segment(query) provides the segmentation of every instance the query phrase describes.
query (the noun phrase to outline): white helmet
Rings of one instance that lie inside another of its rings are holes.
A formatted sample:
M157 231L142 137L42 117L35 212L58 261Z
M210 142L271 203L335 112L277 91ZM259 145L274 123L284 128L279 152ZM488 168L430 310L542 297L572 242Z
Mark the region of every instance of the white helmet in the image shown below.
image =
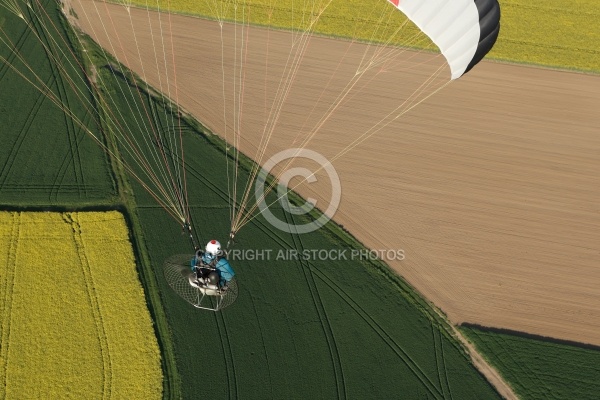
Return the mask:
M216 240L210 240L212 241L208 242L205 248L206 253L207 253L211 254L215 256L220 254L221 252L221 244Z

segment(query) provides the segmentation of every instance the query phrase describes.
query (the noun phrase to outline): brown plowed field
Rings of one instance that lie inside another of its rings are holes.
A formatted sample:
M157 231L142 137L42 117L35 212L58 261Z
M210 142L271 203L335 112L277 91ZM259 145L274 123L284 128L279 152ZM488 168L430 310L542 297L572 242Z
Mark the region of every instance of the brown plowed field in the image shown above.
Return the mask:
M405 249L406 259L388 263L457 323L468 322L600 345L600 77L489 62L483 62L474 70L333 163L341 177L343 199L334 219L372 249ZM171 16L178 89L176 94L168 41L167 74L157 34L159 27L156 14L133 9L129 15L122 7L73 1L82 28L155 87L166 89L166 76L170 75L171 96L216 133L224 136L220 30L215 22L176 16ZM298 144L298 134L307 131L306 116L334 99L321 96L323 87L333 88L332 93L340 93L342 83L351 78L355 70L345 68L364 53L365 45L322 38L312 38L267 150L267 156ZM410 82L422 82L440 62L425 54L405 55L416 68L378 74L330 118L308 146L330 158L395 107L389 107L413 91ZM273 98L290 48L292 34L251 28L243 76L244 88L240 150L254 156L265 124L268 107ZM327 205L330 183L319 173L320 180L297 188L301 194ZM233 65L234 43L225 39L225 65ZM233 122L232 99L228 100L228 140ZM232 97L232 71L226 71L227 97ZM153 41L157 47L161 65L157 68ZM132 22L142 63L132 33ZM232 27L224 24L225 38ZM154 37L149 34L151 20Z

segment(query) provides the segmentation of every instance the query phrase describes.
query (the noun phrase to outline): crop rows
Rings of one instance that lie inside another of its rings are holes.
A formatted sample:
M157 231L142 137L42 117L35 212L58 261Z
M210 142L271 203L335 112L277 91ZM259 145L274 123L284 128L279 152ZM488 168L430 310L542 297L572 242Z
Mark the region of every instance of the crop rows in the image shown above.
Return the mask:
M118 212L96 213L50 213L0 212L0 242L3 268L0 280L1 341L0 346L0 398L160 398L162 391L162 375L159 350L141 286L138 280L126 226L122 217Z

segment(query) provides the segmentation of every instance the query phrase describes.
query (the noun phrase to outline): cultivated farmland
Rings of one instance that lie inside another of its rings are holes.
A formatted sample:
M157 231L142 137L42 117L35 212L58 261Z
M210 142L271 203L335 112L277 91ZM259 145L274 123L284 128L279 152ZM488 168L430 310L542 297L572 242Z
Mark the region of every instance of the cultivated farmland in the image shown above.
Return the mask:
M213 398L237 395L246 397L272 393L272 397L314 396L370 396L375 393L387 397L402 393L439 398L455 395L464 398L499 398L491 386L477 373L460 347L449 335L447 325L430 311L427 304L380 265L359 261L326 266L332 276L325 273L316 278L309 263L297 262L281 264L277 270L271 270L272 262L247 263L240 259L234 266L242 278L246 270L244 298L230 309L238 311L228 316L199 313L173 294L162 279L160 269L163 261L172 254L190 251L186 238L181 236L179 227L138 184L132 182L143 230L136 231L136 242L150 255L154 270L145 272L157 275L173 337L184 397L193 398L201 391ZM187 154L191 204L195 222L203 240L205 235L214 234L220 237L227 234L227 217L224 157L222 151L189 127L184 126L184 144ZM261 246L273 250L322 246L334 248L350 246L323 231L319 236L296 243L292 236L282 238L264 221L257 221L258 225L250 226L246 238L240 236L241 245L247 248ZM97 70L102 92L132 93L118 98L122 103L115 105L130 121L140 116L127 114L127 105L141 101L139 95L117 88L128 84L103 63ZM165 129L161 110L153 122L158 130ZM159 110L162 105L142 93L143 101ZM352 283L373 280L367 292ZM207 371L207 364L211 379L198 379L200 371ZM395 309L399 319L387 318ZM137 137L148 133L141 130L131 134ZM168 375L172 385L178 384L173 375ZM151 277L146 276L146 283L151 291ZM400 287L405 297L396 297ZM255 275L248 273L253 269L259 273Z
M311 396L377 396L483 398L496 397L466 362L455 342L448 337L446 325L431 314L428 307L412 290L378 264L369 262L346 263L342 262L329 263L296 261L278 263L261 260L236 260L234 265L247 284L245 291L231 313L220 315L199 315L172 294L164 283L161 290L168 302L169 319L174 330L176 348L186 396L196 396L199 391L210 392L210 397L270 395L274 397ZM186 126L186 146L194 155L189 167L193 199L193 214L202 235L221 238L227 234L226 192L223 186L223 155ZM190 250L181 231L138 185L134 185L144 232L136 232L136 237L148 250L160 281L160 266L165 257ZM240 248L281 249L338 249L350 245L333 227L322 236L301 237L282 235L275 231L263 220L257 220L239 240ZM205 369L207 359L211 364L210 380L199 380L197 371ZM197 331L202 333L202 340L198 340ZM404 297L398 297L398 287Z
M374 249L405 249L409 255L405 262L390 261L390 265L457 323L469 322L596 344L600 327L600 296L596 289L600 280L596 254L600 240L597 174L600 142L596 133L600 122L600 79L596 76L484 62L474 70L334 162L342 178L343 198L334 219L352 232L362 242ZM171 15L177 65L180 103L213 131L226 138L234 112L233 101L226 101L228 120L223 116L222 53L226 61L225 88L233 88L236 48L230 24L223 27L223 44L217 22ZM266 151L264 160L278 152L299 144L317 118L306 123L305 115L296 110L313 110L315 99L322 99L322 82L331 82L324 97L337 94L356 70L351 63L365 53L363 45L315 37L310 43ZM418 67L379 75L350 100L356 103L338 109L307 146L332 159L349 143L372 126L372 120L412 92L412 85L429 75L427 57L422 52L406 55ZM240 125L241 138L238 147L246 154L257 155L268 112L263 104L272 104L289 51L290 33L250 27L245 69L243 115ZM72 2L81 17L79 23L89 32L100 32L99 20L111 18L121 28L98 35L97 40L109 49L111 43L137 43L142 58L127 57L130 66L140 74L144 68L147 79L155 88L173 66L156 65L147 11L132 9L130 15L117 5L95 9L93 1ZM326 178L298 188L299 194L326 204L331 189ZM127 51L114 47L119 59L124 60ZM158 15L150 14L153 27L159 26Z
M457 322L468 320L585 341L597 341L598 311L596 252L598 240L595 207L597 160L598 80L593 77L505 65L485 64L415 113L387 135L363 149L364 158L351 157L337 165L346 177L343 205L336 218L353 229L359 238L376 248L411 247L407 262L393 265L433 299ZM189 25L174 24L177 54L185 54L186 66L179 65L179 80L187 82L180 94L184 106L218 132L224 124L212 106L220 100L220 87L211 92L210 85L221 78L220 39L209 23L189 20ZM203 227L217 226L220 238L227 234L227 226L214 220L227 219L227 211L214 202L209 209L195 208L206 216L199 219ZM317 143L318 150L339 148L339 138L351 131L351 124L340 126L335 136ZM242 144L249 155L255 153L257 137L250 134L262 131L252 120L242 131L251 135ZM311 50L315 50L315 41L328 47L310 60L323 60L336 49L348 48L326 40L313 40ZM252 82L263 83L264 59L246 70L259 71L254 79L247 77L245 91L250 94ZM143 217L149 225L157 221L159 212L144 207ZM143 37L141 24L148 21L147 13L134 20L138 41ZM318 72L301 87L306 91L325 79ZM296 125L274 150L286 148L296 135ZM127 19L121 21L120 39L128 36ZM163 242L164 256L179 252ZM534 48L555 48L543 42L526 44ZM387 96L397 93L391 82L384 90ZM366 191L364 182L386 181L386 185L369 185ZM209 177L203 181L208 187L219 185ZM305 192L306 197L320 193L320 187ZM386 214L375 220L373 208ZM211 54L215 56L193 58L190 54ZM262 34L250 29L253 40ZM146 66L154 64L150 57L144 59ZM270 32L271 44L279 33ZM355 121L353 114L340 118ZM206 163L199 171L217 164ZM227 193L220 193L222 203ZM245 108L246 115L256 116ZM227 365L236 363L231 357ZM284 136L282 128L276 135Z
M211 398L241 397L306 398L322 397L391 398L404 394L410 397L493 399L500 397L476 370L449 331L448 327L413 290L378 263L360 259L334 261L274 260L279 251L296 250L347 250L359 245L335 227L308 235L281 234L262 218L258 218L239 234L236 247L250 252L255 249L271 254L272 260L265 256L254 259L231 258L240 284L240 294L236 303L221 313L200 312L181 299L170 289L162 276L162 263L173 254L191 253L190 244L180 227L137 182L131 181L142 229L134 235L144 240L142 251L148 254L152 269L157 278L172 336L183 398L193 398L200 392L209 394ZM215 145L214 138L202 135L182 120L189 194L194 224L202 242L215 237L224 241L228 233L229 215L225 158L222 145ZM104 67L102 82L115 90L129 86L121 76ZM154 129L160 129L165 122L161 102L142 93L143 101L157 110ZM122 97L117 104L125 118L134 118L128 112L140 98L136 92ZM210 379L199 379L198 371L207 371L208 364ZM148 134L141 129L130 133L138 139ZM247 178L247 171L241 170L240 182ZM287 218L280 208L275 211L280 218Z
M35 398L129 398L160 399L162 390L162 376L159 350L141 286L139 281L124 219L118 212L64 213L0 212L0 248L3 255L0 264L0 316L1 320L0 361L0 397L10 399Z

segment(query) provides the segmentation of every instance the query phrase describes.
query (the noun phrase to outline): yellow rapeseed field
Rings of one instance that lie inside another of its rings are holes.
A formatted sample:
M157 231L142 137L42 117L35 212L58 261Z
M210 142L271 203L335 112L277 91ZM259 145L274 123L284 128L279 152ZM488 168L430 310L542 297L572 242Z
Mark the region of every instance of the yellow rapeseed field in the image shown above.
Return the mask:
M489 57L511 61L600 72L600 0L499 0L502 12L500 36ZM403 20L401 13L395 11L390 19L386 13L383 20L382 9L392 10L386 0L319 0L311 2L302 2L263 0L160 0L156 3L143 0L131 0L137 5L154 8L159 4L160 9L232 20L249 20L253 23L280 27L288 29L308 26L311 14L318 14L322 5L329 4L314 30L323 34L372 40L373 28L377 26L379 39L389 37L393 27L399 26ZM417 28L408 25L397 37L396 43L420 47L432 47L425 39L418 42L409 41ZM294 13L290 11L294 4Z
M63 398L77 399L108 398L137 399L157 399L162 397L162 374L159 349L142 288L137 275L132 250L123 216L117 212L84 212L62 213L30 212L0 212L0 398L12 399Z

